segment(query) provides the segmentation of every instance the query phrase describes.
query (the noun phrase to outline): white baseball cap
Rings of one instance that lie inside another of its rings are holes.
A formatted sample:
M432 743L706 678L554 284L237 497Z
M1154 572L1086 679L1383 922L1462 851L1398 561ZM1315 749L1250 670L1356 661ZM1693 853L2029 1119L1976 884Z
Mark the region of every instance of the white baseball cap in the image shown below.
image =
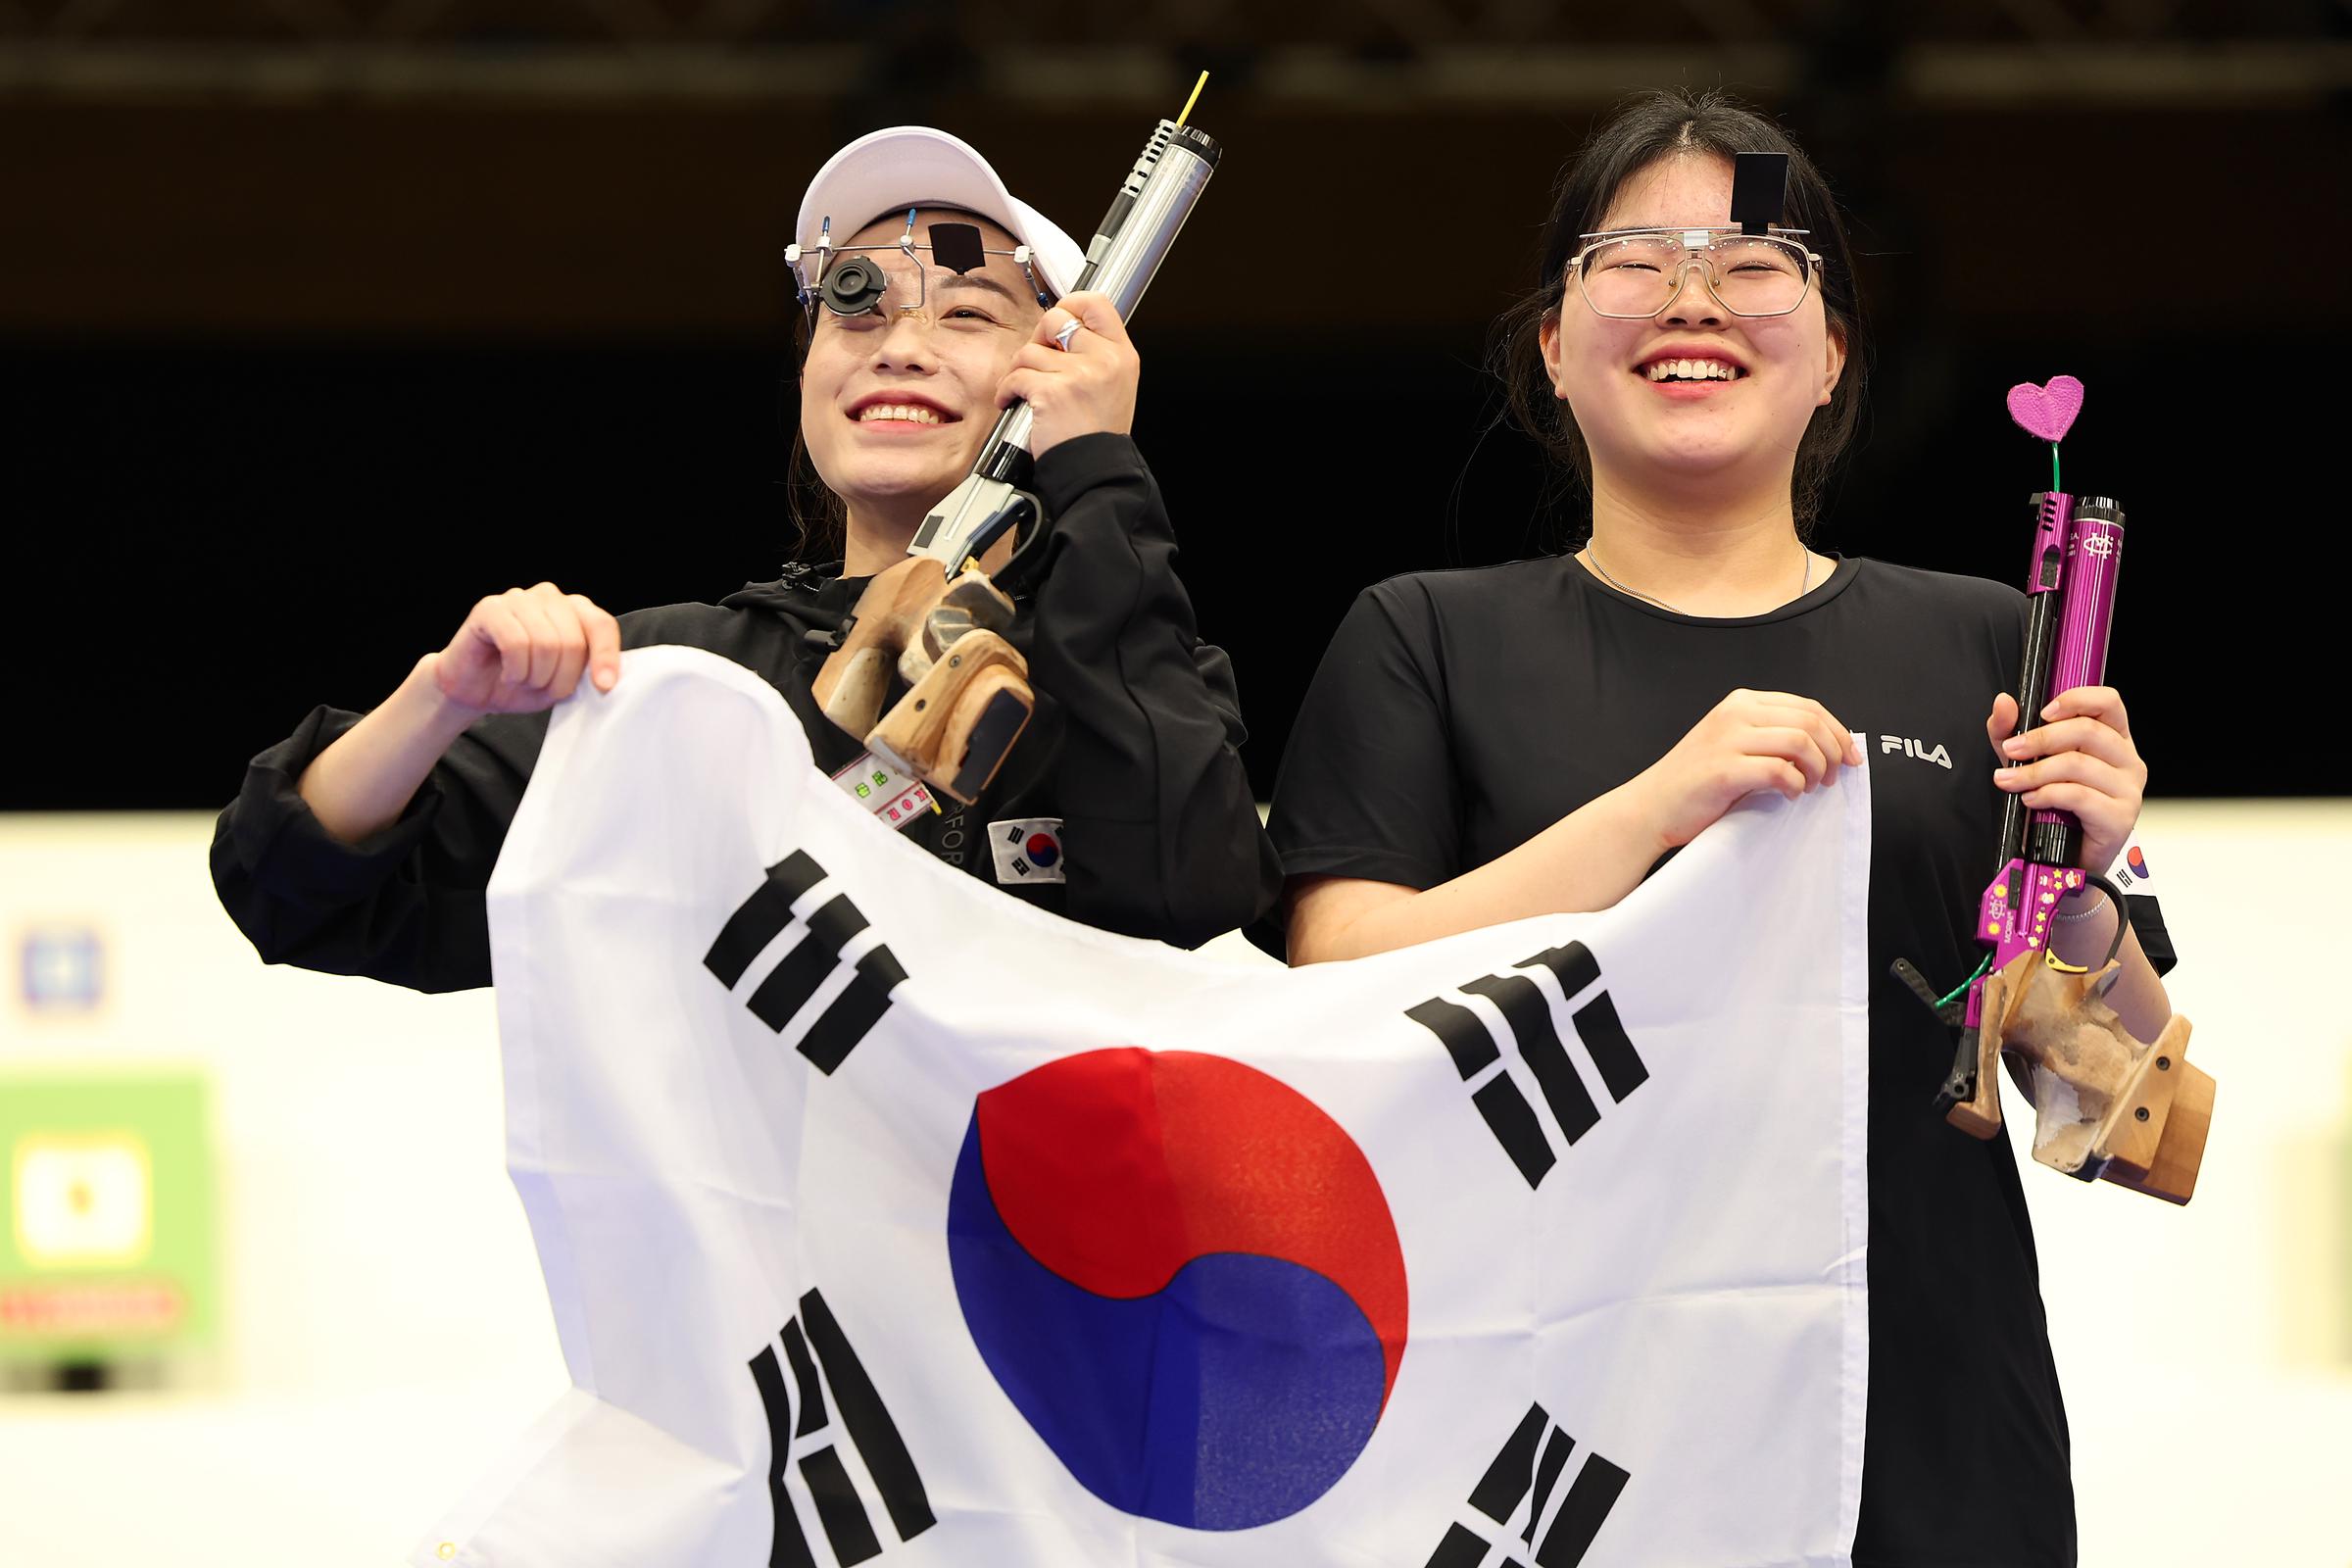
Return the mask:
M1039 276L1055 295L1068 292L1083 267L1084 251L1061 229L1010 193L988 162L963 140L936 128L908 125L877 130L847 144L822 167L808 186L798 215L795 237L805 254L812 253L826 219L831 218L831 241L838 247L877 218L912 207L951 207L993 220L1031 250Z

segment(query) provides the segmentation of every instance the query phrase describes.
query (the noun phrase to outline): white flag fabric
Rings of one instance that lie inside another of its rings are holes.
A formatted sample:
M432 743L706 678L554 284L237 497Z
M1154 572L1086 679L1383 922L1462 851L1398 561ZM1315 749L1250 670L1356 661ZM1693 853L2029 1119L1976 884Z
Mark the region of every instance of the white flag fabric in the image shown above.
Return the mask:
M1866 1379L1865 1221L1867 775L1861 768L1799 802L1746 801L1611 911L1518 921L1362 960L1291 970L1227 962L1084 928L1030 908L902 840L818 774L791 710L760 678L708 653L633 650L615 688L561 707L488 894L511 1150L574 1388L416 1551L414 1564L552 1565L1375 1565L1736 1568L1844 1563L1858 1505Z

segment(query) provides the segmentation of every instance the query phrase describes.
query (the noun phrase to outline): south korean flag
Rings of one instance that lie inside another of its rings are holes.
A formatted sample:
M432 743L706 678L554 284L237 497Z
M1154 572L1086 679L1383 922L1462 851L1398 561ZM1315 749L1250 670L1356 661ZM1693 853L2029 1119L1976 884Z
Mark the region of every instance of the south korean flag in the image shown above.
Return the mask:
M1001 884L1035 883L1064 883L1068 879L1063 857L1062 818L1021 818L989 823L988 834L997 881Z
M1070 925L938 863L827 785L782 699L752 674L708 654L662 648L629 653L619 684L560 709L489 894L514 1174L530 1218L575 1389L417 1549L414 1564L842 1565L1660 1565L1841 1564L1856 1522L1867 1375L1865 1205L1867 775L1859 768L1798 802L1749 800L1609 912L1520 921L1352 963L1256 970Z

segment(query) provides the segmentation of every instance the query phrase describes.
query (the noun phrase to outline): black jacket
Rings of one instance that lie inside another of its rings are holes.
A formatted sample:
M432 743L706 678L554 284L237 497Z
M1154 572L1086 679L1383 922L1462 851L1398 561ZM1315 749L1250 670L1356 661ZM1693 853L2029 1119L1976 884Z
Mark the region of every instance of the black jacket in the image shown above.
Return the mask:
M927 816L904 831L942 858L994 882L987 824L1018 818L1060 817L1066 883L1009 885L1004 892L1102 929L1193 946L1263 914L1279 891L1279 866L1261 829L1238 750L1246 736L1227 656L1198 640L1190 600L1173 570L1175 544L1157 489L1130 439L1103 433L1070 440L1038 460L1035 488L1055 523L1010 636L1029 661L1038 712L993 783L971 807ZM398 822L359 845L329 837L295 792L301 773L360 715L323 707L251 763L240 794L220 816L210 861L222 904L265 959L441 992L490 983L484 889L538 755L547 714L486 716L452 746ZM795 567L712 605L675 604L620 616L624 647L680 644L718 653L768 679L799 716L820 768L836 772L862 749L818 712L808 690L827 649L808 634L830 632L854 607L866 579L835 576L836 568Z

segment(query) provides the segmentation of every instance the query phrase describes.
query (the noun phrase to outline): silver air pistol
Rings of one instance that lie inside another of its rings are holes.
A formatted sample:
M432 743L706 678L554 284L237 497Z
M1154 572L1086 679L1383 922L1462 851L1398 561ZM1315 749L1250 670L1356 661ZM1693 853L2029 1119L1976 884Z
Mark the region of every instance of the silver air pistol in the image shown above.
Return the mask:
M1129 319L1212 174L1220 155L1219 143L1199 128L1162 119L1132 167L1087 249L1085 263L1071 291L1094 290L1106 294L1123 319ZM1026 493L1035 461L1028 449L1033 414L1025 403L1015 403L1001 416L967 476L931 512L914 535L907 553L937 558L951 576L1011 529L1025 529L1043 520L1035 497Z
M835 777L844 789L894 825L905 827L937 809L933 791L968 805L989 782L1035 710L1025 658L1004 637L1014 617L1012 600L971 563L1009 531L1026 536L1017 561L1024 565L1041 560L1051 521L1030 490L1032 410L1018 402L1000 416L968 475L931 512L913 536L906 559L871 580L813 683L812 695L830 721L862 740L868 751ZM1160 121L1097 229L1072 291L1099 290L1129 319L1216 167L1221 151L1215 139L1185 123L1186 115ZM909 688L886 714L881 708L894 676Z

